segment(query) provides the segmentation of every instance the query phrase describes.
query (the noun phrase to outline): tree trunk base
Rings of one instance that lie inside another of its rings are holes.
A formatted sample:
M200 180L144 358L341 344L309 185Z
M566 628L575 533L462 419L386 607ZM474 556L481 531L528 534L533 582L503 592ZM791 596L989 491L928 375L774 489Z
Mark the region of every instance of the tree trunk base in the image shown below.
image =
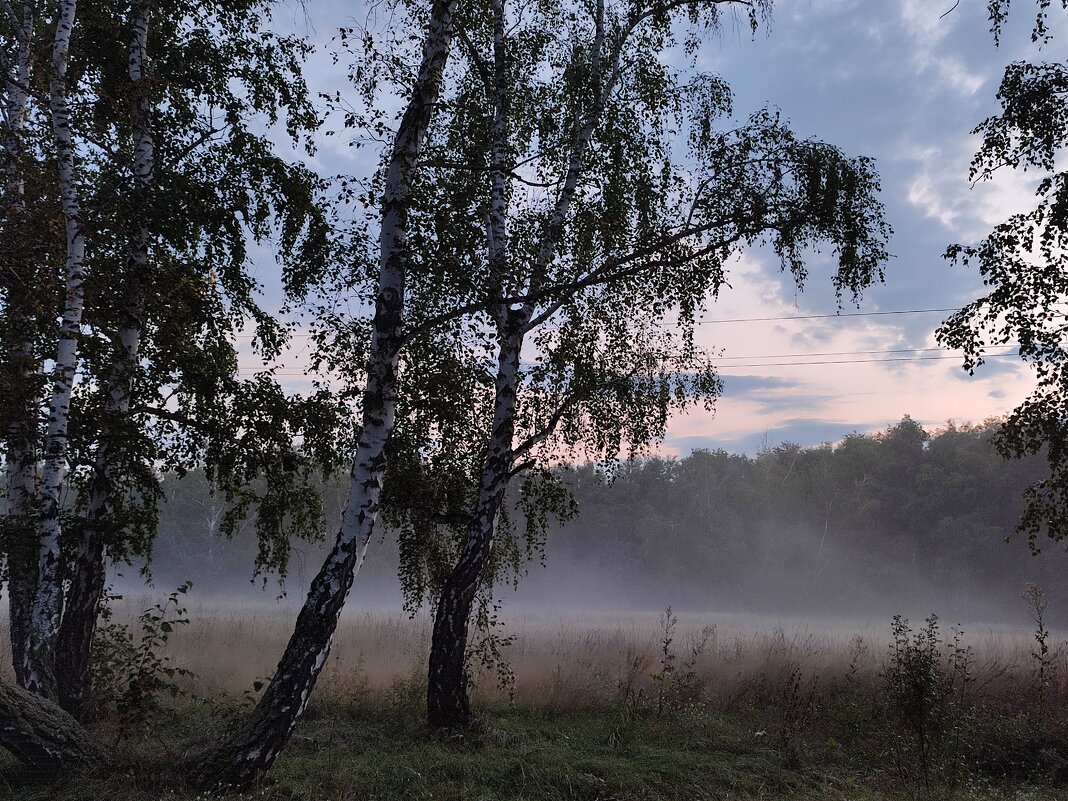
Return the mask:
M0 680L0 745L10 751L32 772L47 776L53 776L67 770L107 763L109 756L81 724L56 704L6 682Z
M189 781L195 787L210 791L236 791L248 789L263 780L289 738L293 725L292 717L284 712L280 714L264 713L262 709L256 709L230 735L194 754L187 763Z
M429 662L427 693L427 721L430 728L439 732L448 731L462 732L471 728L473 723L468 692L465 663L468 621L470 614L472 592L455 589L447 585L439 600L435 618Z

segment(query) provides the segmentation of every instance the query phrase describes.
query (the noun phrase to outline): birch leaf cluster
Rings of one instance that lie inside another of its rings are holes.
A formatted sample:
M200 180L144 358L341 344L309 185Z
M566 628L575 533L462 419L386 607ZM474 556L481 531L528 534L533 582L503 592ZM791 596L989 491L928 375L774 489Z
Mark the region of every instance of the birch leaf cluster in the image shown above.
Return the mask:
M951 245L945 258L978 271L985 293L946 320L937 332L941 343L965 352L964 367L971 372L982 364L989 346L1019 344L1019 356L1034 369L1036 388L1009 415L993 440L1003 455L1012 458L1042 453L1049 464L1049 475L1026 490L1027 507L1019 526L1037 552L1039 536L1061 541L1068 533L1068 255L1068 174L1061 161L1068 145L1068 62L1055 58L1041 61L1016 62L1007 66L996 96L1001 110L979 124L972 132L982 139L971 165L971 181L993 180L1000 171L1016 170L1038 174L1035 206L1006 218L978 243ZM1068 10L1066 0L1039 0L1031 40L1042 53L1053 38L1049 17L1051 9ZM996 43L1000 41L1010 5L1004 0L990 0L989 16Z

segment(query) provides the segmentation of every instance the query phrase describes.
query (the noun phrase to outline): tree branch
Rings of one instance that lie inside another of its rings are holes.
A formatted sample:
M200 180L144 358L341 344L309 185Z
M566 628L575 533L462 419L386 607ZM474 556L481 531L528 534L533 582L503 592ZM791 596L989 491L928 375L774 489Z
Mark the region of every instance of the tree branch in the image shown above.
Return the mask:
M659 252L690 237L700 235L720 226L723 221L716 221L680 231L664 238L654 245L608 260L592 271L583 276L567 282L550 285L534 291L511 296L493 297L469 303L427 319L404 334L406 342L450 321L500 305L527 304L586 288L632 277L647 269L682 264L684 260L649 262L644 261L624 269L611 270L654 255ZM749 232L739 231L733 235L717 241L690 255L687 260L703 256L717 248L731 244ZM544 312L524 325L524 330L531 330L550 316ZM566 301L566 297L554 302L552 309L553 314Z
M480 76L482 80L484 89L488 97L492 97L493 87L493 82L487 65L470 39L465 29L458 26L456 30L458 38L461 44L466 51Z
M11 0L3 0L2 4L4 11L8 17L13 27L16 39L21 43L24 39L25 34L24 27L24 21L20 21L10 1Z

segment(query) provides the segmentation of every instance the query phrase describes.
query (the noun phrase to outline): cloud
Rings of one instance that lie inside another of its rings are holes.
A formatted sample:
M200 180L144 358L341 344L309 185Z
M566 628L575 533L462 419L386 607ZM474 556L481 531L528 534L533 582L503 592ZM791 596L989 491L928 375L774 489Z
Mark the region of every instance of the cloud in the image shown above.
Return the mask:
M910 56L917 77L934 78L936 83L957 93L973 96L989 78L984 72L970 67L963 53L947 46L947 40L954 34L966 15L962 14L954 16L930 0L901 0L899 7L900 15L906 29L911 35L913 43Z
M784 412L796 413L800 411L819 409L833 397L824 393L813 393L801 391L806 384L800 380L769 376L751 375L733 375L728 372L722 376L725 396L754 404L756 412L761 415L778 415Z
M763 375L728 375L722 376L725 391L734 394L748 394L754 392L773 390L795 389L803 384L799 381L785 378Z
M1021 10L1010 17L1011 27L1000 50L993 47L982 3L963 4L943 19L953 0L892 0L881 5L848 0L778 0L768 34L726 30L698 53L699 68L719 73L733 88L738 119L768 104L779 107L798 135L830 141L849 155L872 156L881 175L888 219L895 229L886 284L866 290L860 311L954 308L981 294L981 281L974 271L953 267L941 258L948 243L975 241L1013 211L1033 202L1031 178L1009 174L972 188L968 180L969 163L978 143L969 130L998 109L993 90L1005 64L1032 55L1028 34L1032 16ZM952 360L792 367L770 367L778 354L877 351L934 347L933 332L946 313L925 313L898 316L752 322L700 326L699 343L723 356L725 394L714 416L690 414L672 420L668 445L680 449L716 445L749 451L788 440L808 444L837 439L854 429L873 430L897 421L905 410L936 423L949 417L975 420L1001 413L1023 397L1034 381L1026 367L1011 359L993 359L971 379ZM811 253L809 281L801 293L768 250L755 249L731 266L730 287L707 309L709 321L834 313L839 303L830 280L836 265L830 252ZM331 63L327 45L336 27L368 13L367 7L326 0L312 7L311 29L322 50L312 58L307 76L313 91L347 91L344 66ZM340 136L324 139L315 163L322 172L368 176L374 168L374 154L368 147L355 151ZM302 11L280 20L301 34L309 29ZM766 363L733 375L728 365ZM268 295L276 291L265 276Z

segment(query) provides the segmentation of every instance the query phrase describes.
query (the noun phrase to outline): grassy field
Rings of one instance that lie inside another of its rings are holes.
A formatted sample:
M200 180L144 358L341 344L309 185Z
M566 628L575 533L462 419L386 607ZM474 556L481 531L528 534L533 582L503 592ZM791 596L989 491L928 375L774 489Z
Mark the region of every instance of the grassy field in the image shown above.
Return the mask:
M268 799L351 799L649 801L664 799L1068 799L1068 666L1062 639L1048 633L1044 657L1028 631L1003 631L954 639L953 631L916 624L852 635L842 626L815 633L803 627L725 616L520 618L506 629L516 640L503 648L515 673L514 683L483 667L472 672L483 724L464 737L436 738L422 724L428 620L394 615L363 615L344 619L328 666L307 714L265 786L246 797ZM253 700L252 683L269 672L289 630L286 611L194 607L163 650L173 663L196 673L180 679L184 693L153 708L106 707L97 725L100 736L120 756L110 769L63 779L25 776L13 762L0 763L0 796L21 799L189 800L206 797L183 789L176 765L211 732L225 730ZM134 622L136 606L119 609L118 618Z

